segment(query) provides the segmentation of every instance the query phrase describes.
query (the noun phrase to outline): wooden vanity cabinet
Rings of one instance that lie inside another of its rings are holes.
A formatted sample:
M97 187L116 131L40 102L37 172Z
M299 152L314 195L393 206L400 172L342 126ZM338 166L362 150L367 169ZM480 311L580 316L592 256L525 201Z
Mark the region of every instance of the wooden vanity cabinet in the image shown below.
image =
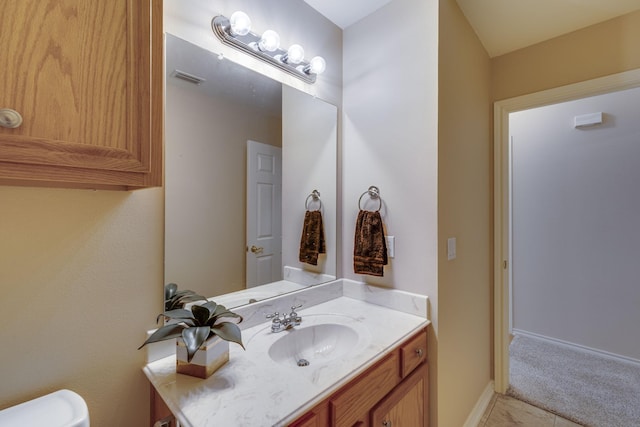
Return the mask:
M397 427L428 426L428 413L424 402L428 402L428 381L427 364L423 364L388 395L371 411L371 425L383 427Z
M170 410L164 401L159 395L153 386L154 385L150 385L150 427L162 426L165 427L176 427L177 423L175 417Z
M425 329L402 343L383 359L289 425L291 427L428 427L428 389L427 334Z
M162 0L120 0L98 1L76 0L4 0L2 6L3 14L0 20L0 109L13 109L22 115L22 124L14 128L0 126L0 184L84 188L129 189L162 185L163 93L163 55ZM5 122L0 111L0 122Z

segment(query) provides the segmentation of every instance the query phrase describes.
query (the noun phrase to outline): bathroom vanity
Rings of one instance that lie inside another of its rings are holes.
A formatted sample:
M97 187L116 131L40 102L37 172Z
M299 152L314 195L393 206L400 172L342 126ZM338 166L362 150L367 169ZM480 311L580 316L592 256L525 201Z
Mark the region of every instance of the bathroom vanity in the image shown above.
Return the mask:
M428 411L425 402L428 402L428 366L426 362L427 332L425 328L395 348L381 360L335 392L328 398L308 411L288 426L295 427L358 426L401 426L424 427L428 426Z
M426 317L427 298L404 292L375 288L346 280L329 283L237 309L246 318L242 336L246 351L236 345L230 347L230 361L206 380L175 374L175 356L171 355L148 363L143 370L151 382L152 408L151 425L167 416L175 417L182 426L202 427L212 425L257 426L389 426L393 425L428 426L428 385L427 334L429 323ZM265 315L301 304L301 323L292 329L274 334Z

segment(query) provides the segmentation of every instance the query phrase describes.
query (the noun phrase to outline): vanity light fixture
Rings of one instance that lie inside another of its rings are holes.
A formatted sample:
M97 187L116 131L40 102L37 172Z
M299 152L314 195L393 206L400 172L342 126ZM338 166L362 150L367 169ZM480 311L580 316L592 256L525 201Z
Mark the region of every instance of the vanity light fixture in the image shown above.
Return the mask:
M304 58L304 49L299 44L293 44L287 49L280 48L280 36L274 30L267 30L261 35L251 32L251 21L248 15L241 11L235 11L229 19L221 15L214 17L211 24L214 34L224 43L271 64L284 71L303 80L308 83L314 83L318 75L326 70L326 61L318 55L307 62Z

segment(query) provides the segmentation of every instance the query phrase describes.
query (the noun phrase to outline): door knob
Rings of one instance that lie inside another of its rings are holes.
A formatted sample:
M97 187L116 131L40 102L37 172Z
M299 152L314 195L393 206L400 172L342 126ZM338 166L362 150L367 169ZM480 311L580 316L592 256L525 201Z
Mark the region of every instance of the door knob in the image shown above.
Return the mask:
M258 247L254 245L252 245L250 249L251 252L255 254L259 254L262 253L264 248L262 247Z
M17 111L7 108L2 108L0 111L0 126L7 128L15 128L19 127L22 123L22 116Z

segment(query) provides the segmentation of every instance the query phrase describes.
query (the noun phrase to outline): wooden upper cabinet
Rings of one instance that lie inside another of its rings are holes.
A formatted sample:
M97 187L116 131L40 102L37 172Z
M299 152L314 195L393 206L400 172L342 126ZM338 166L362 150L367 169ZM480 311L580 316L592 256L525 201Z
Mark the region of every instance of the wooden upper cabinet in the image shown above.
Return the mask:
M15 129L0 127L0 184L19 185L128 189L162 185L163 91L163 53L162 0L4 0L0 23L0 108L9 108L21 113L23 124Z

